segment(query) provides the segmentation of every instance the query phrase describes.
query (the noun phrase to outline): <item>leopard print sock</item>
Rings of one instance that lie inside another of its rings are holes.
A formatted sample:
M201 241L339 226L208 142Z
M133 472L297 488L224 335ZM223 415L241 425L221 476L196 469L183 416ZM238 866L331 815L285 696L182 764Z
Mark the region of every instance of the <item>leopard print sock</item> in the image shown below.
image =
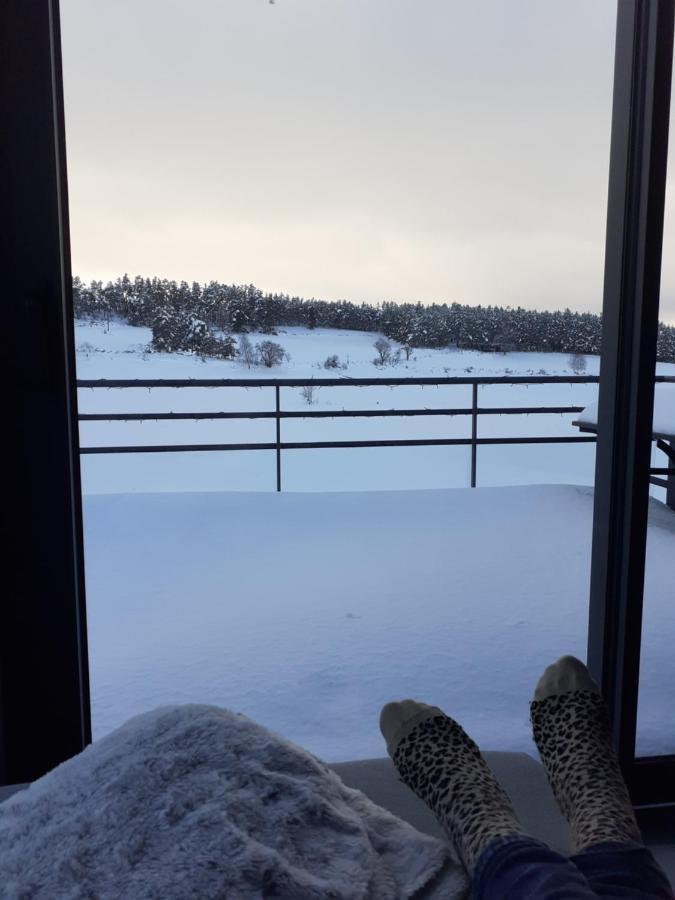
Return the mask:
M509 799L489 769L476 745L457 722L443 714L439 709L404 700L402 704L389 704L384 708L381 723L385 721L388 708L409 704L406 712L413 712L397 731L381 726L388 744L388 749L402 780L428 805L446 831L467 871L471 874L481 852L492 839L498 836L522 834L523 830L516 817Z
M583 663L572 657L564 657L547 669L539 683L530 707L533 735L555 797L571 828L572 852L577 853L596 844L607 842L642 841L627 789L611 742L608 712L599 690Z

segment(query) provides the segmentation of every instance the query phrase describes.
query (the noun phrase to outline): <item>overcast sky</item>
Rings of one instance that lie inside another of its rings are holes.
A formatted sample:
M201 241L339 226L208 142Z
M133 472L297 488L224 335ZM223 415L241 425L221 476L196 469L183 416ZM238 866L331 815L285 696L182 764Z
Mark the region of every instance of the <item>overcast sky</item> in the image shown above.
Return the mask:
M72 238L73 270L85 278L112 278L125 272L189 280L254 283L264 289L332 299L441 301L600 311L601 305L615 14L612 0L275 0L61 0ZM662 317L675 322L675 266L666 265ZM665 238L675 252L675 219Z

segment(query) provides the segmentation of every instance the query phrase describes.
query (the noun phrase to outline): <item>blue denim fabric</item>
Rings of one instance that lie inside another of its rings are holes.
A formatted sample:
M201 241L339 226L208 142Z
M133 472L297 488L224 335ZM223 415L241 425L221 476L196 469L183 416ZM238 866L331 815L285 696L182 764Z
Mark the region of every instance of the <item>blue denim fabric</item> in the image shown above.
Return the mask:
M674 895L666 876L648 849L635 843L617 843L599 844L568 859L539 841L521 835L494 838L480 855L473 877L472 900L580 900L601 897L617 900L673 900Z

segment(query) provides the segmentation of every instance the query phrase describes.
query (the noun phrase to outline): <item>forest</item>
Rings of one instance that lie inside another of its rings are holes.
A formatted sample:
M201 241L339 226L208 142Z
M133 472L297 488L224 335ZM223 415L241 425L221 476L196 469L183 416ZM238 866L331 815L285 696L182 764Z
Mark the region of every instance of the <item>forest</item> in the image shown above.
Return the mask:
M380 333L404 347L447 347L491 351L523 351L598 354L601 350L601 315L564 310L540 311L517 307L477 306L455 303L383 302L377 305L291 296L283 293L265 293L253 285L230 285L213 281L203 284L137 276L132 279L127 274L113 281L84 283L78 276L73 279L74 316L104 321L115 318L152 329L154 350L199 352L203 355L226 358L236 355L235 335L253 331L271 335L285 326L343 329ZM658 359L662 362L675 362L675 327L659 324Z

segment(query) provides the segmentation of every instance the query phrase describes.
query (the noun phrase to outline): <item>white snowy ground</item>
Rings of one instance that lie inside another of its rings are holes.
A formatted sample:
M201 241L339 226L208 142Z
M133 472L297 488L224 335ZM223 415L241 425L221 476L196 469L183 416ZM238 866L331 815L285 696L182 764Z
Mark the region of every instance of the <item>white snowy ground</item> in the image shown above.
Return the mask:
M514 353L505 355L443 350L416 350L412 360L381 370L372 365L376 335L348 331L287 329L274 338L291 353L291 361L273 369L247 368L236 361L203 361L191 354L144 354L151 331L113 323L108 332L100 325L76 325L79 378L331 377L499 375L508 374L570 374L566 355ZM299 451L283 453L283 489L328 491L460 487L469 485L470 452L467 446ZM83 480L85 493L151 491L271 490L275 483L275 458L273 452L153 455L83 456ZM561 482L593 483L594 446L572 445L481 447L478 452L478 485ZM274 441L274 420L82 423L81 445ZM79 391L80 411L273 410L275 397L271 388ZM469 416L387 419L356 419L289 420L282 422L282 440L303 440L470 437ZM471 405L471 387L354 387L319 388L310 408L297 388L280 390L283 409L306 409L464 407ZM480 406L588 405L596 398L596 385L485 386L479 389ZM479 421L478 436L577 435L572 415L537 415L529 416L482 416ZM347 370L326 371L321 364L333 352L349 365ZM597 358L588 357L588 374L597 373ZM253 342L264 336L250 335Z
M291 354L291 361L273 369L247 368L236 361L203 361L191 354L146 353L151 330L113 322L109 328L78 321L76 328L79 378L224 378L353 376L427 376L572 374L565 354L491 354L452 350L416 350L410 362L383 369L373 367L375 333L287 328L274 337ZM468 447L418 447L414 448L294 450L283 453L282 478L284 491L327 491L449 488L469 485L470 453ZM240 490L274 490L276 473L273 451L187 454L84 455L82 461L84 493ZM595 451L593 444L485 446L478 448L478 486L542 483L593 484ZM273 410L273 388L188 389L79 390L81 412ZM275 440L274 420L82 423L81 445L186 443L267 442ZM470 437L469 416L372 419L285 420L282 424L282 440L303 440ZM282 409L305 409L465 407L471 404L471 387L341 387L316 389L313 406L309 407L298 389L281 389ZM485 385L478 390L480 406L590 406L598 396L596 385ZM579 435L572 423L577 415L480 416L478 436ZM349 366L346 370L326 371L321 362L334 352ZM586 357L588 374L598 374L598 357ZM675 365L658 365L661 374L675 374ZM654 450L654 465L664 465L661 454ZM266 336L251 334L253 343Z
M411 696L442 707L457 717L483 748L531 750L527 703L542 668L561 654L585 655L592 503L591 489L567 485L502 488L358 493L241 493L91 495L84 501L89 634L95 737L102 736L132 715L160 704L188 702L213 703L242 712L330 761L381 756L385 750L377 725L380 706L388 700ZM675 751L675 665L672 649L675 620L672 587L675 582L675 514L653 500L649 537L639 731L639 753Z
M83 456L87 591L94 728L99 737L135 713L166 702L211 702L239 709L331 761L383 754L376 718L382 702L411 695L448 708L486 748L530 749L526 704L538 674L556 655L585 653L592 499L587 488L556 486L463 490L470 480L468 447L293 451L283 454L283 494L273 494L275 471L273 452ZM288 328L276 337L292 360L273 370L244 368L237 361L202 361L189 354L146 354L150 331L113 322L110 328L76 322L79 378L322 377L330 374L320 364L332 352L348 363L347 376L570 374L565 354L487 354L419 349L411 362L380 371L372 365L374 334ZM642 754L675 751L675 666L672 655L675 515L655 502L650 532L639 749ZM478 485L593 484L594 445L479 447ZM79 391L80 411L272 409L271 389L189 389L178 391ZM272 422L83 423L81 445L274 440ZM469 436L469 418L424 417L386 420L296 420L282 423L282 437L291 440ZM313 409L469 405L471 388L339 388L318 389ZM506 386L480 388L479 405L589 405L596 397L595 385ZM478 435L576 434L571 415L484 417ZM282 389L282 408L308 408L298 389ZM597 372L597 358L587 357L589 375ZM658 370L674 375L673 365Z

